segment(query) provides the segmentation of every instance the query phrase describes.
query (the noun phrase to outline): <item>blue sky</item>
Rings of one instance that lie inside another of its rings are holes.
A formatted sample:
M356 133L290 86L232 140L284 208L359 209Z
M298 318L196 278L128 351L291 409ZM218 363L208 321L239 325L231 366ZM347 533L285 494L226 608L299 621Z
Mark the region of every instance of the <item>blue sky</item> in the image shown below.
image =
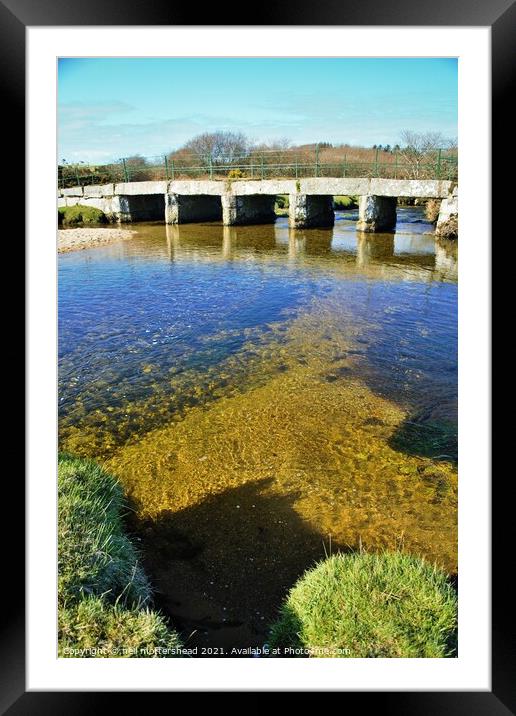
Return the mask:
M257 142L288 138L294 144L321 141L365 145L398 143L401 130L439 131L449 138L457 137L457 60L452 58L161 58L61 58L58 69L58 160L101 162L137 153L148 156L160 154L179 147L195 135L206 131L223 130L241 131Z

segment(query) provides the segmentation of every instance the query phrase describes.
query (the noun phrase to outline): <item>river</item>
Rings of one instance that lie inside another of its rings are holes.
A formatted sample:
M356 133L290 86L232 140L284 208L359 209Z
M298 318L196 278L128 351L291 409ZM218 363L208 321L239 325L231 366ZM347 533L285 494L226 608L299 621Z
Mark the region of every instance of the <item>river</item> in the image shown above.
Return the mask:
M354 212L337 212L335 228L290 231L284 217L271 226L230 227L214 224L172 226L136 225L133 239L59 255L59 449L97 460L120 479L134 509L128 525L141 546L143 562L156 589L156 603L190 639L186 646L247 647L261 644L287 590L307 567L334 550L401 548L428 558L455 575L457 563L457 247L436 242L420 208L399 208L395 235L356 234Z

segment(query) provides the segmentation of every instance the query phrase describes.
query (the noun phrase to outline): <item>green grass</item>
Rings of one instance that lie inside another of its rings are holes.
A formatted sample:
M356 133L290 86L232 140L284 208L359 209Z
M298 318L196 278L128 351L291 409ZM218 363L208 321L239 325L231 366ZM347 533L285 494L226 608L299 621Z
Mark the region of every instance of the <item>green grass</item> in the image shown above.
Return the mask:
M60 610L60 623L59 656L66 657L86 656L111 658L130 657L139 658L180 656L181 644L178 635L169 629L162 616L148 608L127 608L118 604L112 605L102 598L92 596L82 600L74 607Z
M377 657L437 658L454 656L456 652L457 596L445 573L421 559L399 552L378 554L335 554L305 573L291 590L281 610L279 619L271 628L269 647L280 651L276 654L287 656L335 656L352 658ZM306 653L292 653L292 649L304 649Z
M334 197L334 209L351 209L358 208L358 198L354 196L338 195Z
M277 195L275 203L275 212L277 216L289 216L289 195Z
M121 488L115 479L93 462L62 455L58 463L58 591L59 655L73 656L72 650L91 649L105 650L105 656L161 656L146 650L168 649L172 652L181 646L177 634L169 629L163 617L151 609L152 596L150 584L138 561L138 554L129 538L124 532L123 515L127 508ZM118 653L126 648L132 653Z
M93 207L78 205L67 207L60 207L58 210L58 225L94 224L107 223L107 218L103 211Z

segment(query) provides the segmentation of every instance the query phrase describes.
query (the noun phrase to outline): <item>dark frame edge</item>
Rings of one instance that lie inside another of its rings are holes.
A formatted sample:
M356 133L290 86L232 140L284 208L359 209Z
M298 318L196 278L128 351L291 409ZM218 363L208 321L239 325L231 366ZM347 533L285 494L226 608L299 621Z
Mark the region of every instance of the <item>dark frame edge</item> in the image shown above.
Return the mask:
M509 541L508 527L493 534L493 573L499 575L497 592L493 596L493 631L492 692L397 692L381 693L353 692L345 693L346 703L360 697L360 704L377 705L385 712L403 716L448 713L467 716L505 716L516 713L516 689L514 685L514 651L513 630L502 615L512 613L512 593L501 585L501 576L507 568L504 552ZM18 601L7 622L2 616L0 653L2 666L0 676L0 713L7 713L11 716L47 712L57 714L88 714L104 700L113 703L111 693L81 692L25 692L25 637L24 604ZM512 134L509 124L513 116L507 110L508 89L514 74L514 38L516 34L516 6L514 2L498 17L498 10L492 6L490 12L492 29L493 175L507 161L506 147L502 148L503 137ZM29 12L24 1L23 21L0 1L0 22L2 41L0 48L1 86L6 104L10 109L10 123L15 131L23 132L25 113L25 25L51 24L52 20L42 23L38 22L43 2L38 7L35 3ZM9 550L6 555L10 578L17 584L24 582L24 569L19 554ZM72 6L58 8L61 13L58 25L87 25ZM493 492L493 503L497 516L497 524L512 525L508 510L498 492ZM481 24L472 9L463 7L463 25ZM124 19L127 24L139 24L141 12L136 9L132 19L130 7L124 9ZM25 179L18 152L18 162L13 170L20 186ZM400 1L392 14L390 24L401 24L395 16L404 10ZM133 708L140 701L143 709L143 692L131 693ZM15 486L20 504L24 504L24 484ZM100 17L100 7L92 3L94 9ZM496 229L496 217L493 215L493 234ZM506 521L499 519L506 509ZM341 24L361 24L349 20ZM271 24L278 23L271 13ZM371 24L364 19L362 24Z
M497 529L492 531L492 567L493 579L492 604L492 692L516 714L516 666L515 662L516 648L516 632L513 619L509 618L514 608L514 597L505 580L508 552L514 540L514 534L511 528L514 522L513 512L501 485L503 471L499 470L497 483L493 463L492 494L493 523ZM491 176L497 178L497 185L511 164L511 152L514 160L514 147L507 148L507 138L514 134L514 117L508 106L508 98L513 94L516 60L515 44L516 30L516 4L515 1L491 26L492 59L492 159ZM503 220L498 211L494 211L494 181L492 181L491 205L492 209L492 269L496 268L494 249L494 236L501 237L505 229ZM494 333L497 319L501 322L501 301L496 309L497 292L492 290L492 332ZM497 431L493 431L491 448L493 457L503 448ZM492 270L493 290L501 280L510 280L510 275L501 276L495 281L496 273ZM496 371L492 371L494 392ZM490 358L493 364L495 356L494 352Z
M25 691L25 545L24 522L25 488L23 478L16 469L16 478L9 481L8 502L13 505L12 515L17 517L13 524L12 534L3 546L3 573L10 586L9 607L2 610L0 618L0 710L0 714ZM3 175L4 191L14 182L21 188L25 182L25 138L24 134L25 118L25 24L0 1L0 24L1 32L0 53L0 95L6 110L4 117L7 139L6 154L9 149L16 153L7 176ZM15 265L25 264L25 247L21 237L25 237L24 214L22 210L16 218L15 230L21 241L16 247ZM24 297L22 293L22 317L25 313ZM23 396L17 396L16 401L23 400ZM16 432L20 429L15 420ZM22 333L21 344L25 341ZM23 446L20 454L24 455ZM12 318L12 329L15 324Z

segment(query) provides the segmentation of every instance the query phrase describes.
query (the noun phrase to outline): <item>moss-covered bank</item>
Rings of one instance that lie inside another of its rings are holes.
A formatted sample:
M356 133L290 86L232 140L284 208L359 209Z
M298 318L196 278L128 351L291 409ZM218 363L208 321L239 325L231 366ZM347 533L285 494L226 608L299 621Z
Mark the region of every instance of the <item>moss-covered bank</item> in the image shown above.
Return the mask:
M66 226L84 224L104 224L109 222L104 212L97 208L80 205L74 205L76 206L62 207L58 208L58 225Z

